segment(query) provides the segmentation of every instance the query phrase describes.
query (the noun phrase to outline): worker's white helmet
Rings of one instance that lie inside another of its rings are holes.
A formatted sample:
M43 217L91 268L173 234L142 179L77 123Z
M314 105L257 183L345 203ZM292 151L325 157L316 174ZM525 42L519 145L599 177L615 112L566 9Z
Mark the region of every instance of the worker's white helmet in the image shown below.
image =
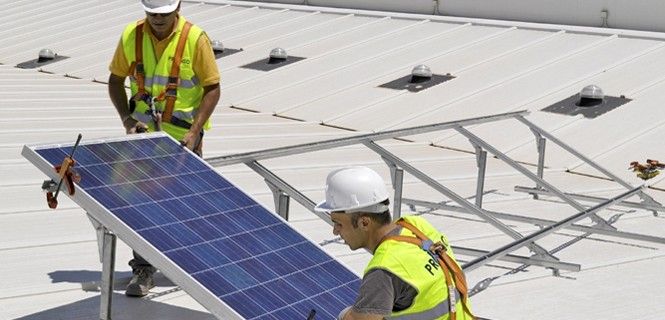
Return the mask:
M145 11L151 13L170 13L176 10L181 0L141 0L141 2Z
M326 182L326 199L318 204L315 208L316 211L323 212L343 211L346 212L361 212L380 213L389 209L388 206L382 203L390 197L385 187L383 179L374 171L366 167L357 166L353 167L344 168L332 171L327 177Z

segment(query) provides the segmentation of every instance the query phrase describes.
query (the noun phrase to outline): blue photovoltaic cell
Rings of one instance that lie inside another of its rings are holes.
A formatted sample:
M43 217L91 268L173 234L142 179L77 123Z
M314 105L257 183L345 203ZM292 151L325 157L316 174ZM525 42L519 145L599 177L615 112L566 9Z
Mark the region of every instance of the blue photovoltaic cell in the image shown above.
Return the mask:
M104 143L82 143L74 153L75 169L81 176L80 188L175 264L195 281L247 319L305 319L312 309L316 309L316 319L334 319L342 309L353 303L360 283L358 277L232 184L197 157L185 150L171 138L163 136L147 137ZM59 165L72 150L72 146L51 148L35 148L35 152L52 165Z

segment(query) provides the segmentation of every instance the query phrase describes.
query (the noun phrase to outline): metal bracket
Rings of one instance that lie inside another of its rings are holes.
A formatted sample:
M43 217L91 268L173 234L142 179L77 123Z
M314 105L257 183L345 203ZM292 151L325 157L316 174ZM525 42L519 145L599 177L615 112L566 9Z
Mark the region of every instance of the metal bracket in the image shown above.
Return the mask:
M538 155L538 159L537 176L541 179L543 179L544 173L545 152L546 146L546 139L542 137L542 135L536 130L530 127L530 131L535 135ZM545 190L541 185L537 183L536 189L541 190ZM533 199L538 199L539 197L537 193L532 194Z
M388 166L390 168L391 180L394 191L394 200L392 217L394 221L401 217L401 208L403 184L403 175L404 173L402 169L398 167L395 163L389 160L382 156L382 159Z
M475 150L476 159L477 163L478 170L477 179L477 186L476 191L475 204L478 208L482 208L482 203L484 191L484 183L486 170L486 166L487 152L482 149L482 147L477 144L472 140L469 140Z
M290 199L289 195L282 190L270 181L266 179L263 179L271 191L272 192L275 204L275 209L278 214L287 221L289 220L289 209Z
M100 256L100 261L102 264L102 276L100 288L101 295L100 306L100 320L111 320L111 313L113 289L117 237L109 230L91 216L88 213L88 217L96 231Z

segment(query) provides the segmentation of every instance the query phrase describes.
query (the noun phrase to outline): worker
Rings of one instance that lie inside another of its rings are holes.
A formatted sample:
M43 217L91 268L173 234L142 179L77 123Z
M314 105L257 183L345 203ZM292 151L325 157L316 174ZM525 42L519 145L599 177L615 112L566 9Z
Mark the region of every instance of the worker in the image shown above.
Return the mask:
M109 67L110 71L108 86L110 98L118 113L127 134L141 132L162 130L177 140L198 155L202 157L202 141L204 129L210 129L210 118L220 97L220 76L210 41L202 29L192 24L180 15L180 0L140 0L146 15L144 19L129 24L124 30ZM134 258L129 262L134 274L126 290L128 296L146 296L154 286L153 273L157 270L134 251ZM126 77L130 77L131 97L128 99L124 84Z
M371 319L473 319L466 293L466 282L445 236L439 232L423 218L414 216L405 216L392 224L389 206L389 197L382 179L376 172L366 167L349 167L332 171L328 176L326 182L325 200L321 202L315 207L316 211L329 213L333 224L333 234L342 238L352 251L361 248L368 250L373 256L365 269L358 296L354 304L341 311L338 320ZM442 260L433 254L434 250L425 251L418 236L427 238L440 248L438 252L444 257L445 263L434 260Z

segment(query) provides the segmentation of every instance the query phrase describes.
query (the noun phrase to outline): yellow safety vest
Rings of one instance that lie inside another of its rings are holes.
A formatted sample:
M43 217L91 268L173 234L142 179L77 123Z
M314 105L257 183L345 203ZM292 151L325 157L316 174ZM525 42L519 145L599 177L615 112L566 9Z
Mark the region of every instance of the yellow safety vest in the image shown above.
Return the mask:
M388 239L382 242L375 251L373 257L366 268L364 274L374 269L380 269L387 270L415 288L417 293L411 306L404 310L392 313L389 319L410 320L449 320L450 301L445 276L439 264L426 252L417 246L410 243ZM440 241L449 248L447 237L440 233L423 218L415 216L406 216L402 218L413 225L434 241ZM456 320L462 320L473 319L472 315L465 312L458 292L456 290ZM400 231L400 236L416 237L413 233L405 228ZM451 250L447 250L447 254L454 260L454 256Z
M192 63L198 39L204 31L193 24L189 31L182 55L177 82L177 91L171 121L162 123L162 129L179 141L188 132L203 96L203 89L193 70ZM176 33L158 61L150 38L143 27L142 52L142 59L145 77L144 83L145 91L149 97L156 97L163 96L169 82L169 76L179 39L186 22L185 18L179 17ZM139 86L137 82L136 59L136 29L140 21L128 25L123 33L122 40L125 55L130 65L133 66L130 78L132 96L136 96ZM143 101L135 101L136 105L132 116L136 119L149 125L149 131L155 131L155 126L148 105ZM156 101L153 107L157 112L164 112L166 100ZM210 128L209 120L203 125L206 130Z

